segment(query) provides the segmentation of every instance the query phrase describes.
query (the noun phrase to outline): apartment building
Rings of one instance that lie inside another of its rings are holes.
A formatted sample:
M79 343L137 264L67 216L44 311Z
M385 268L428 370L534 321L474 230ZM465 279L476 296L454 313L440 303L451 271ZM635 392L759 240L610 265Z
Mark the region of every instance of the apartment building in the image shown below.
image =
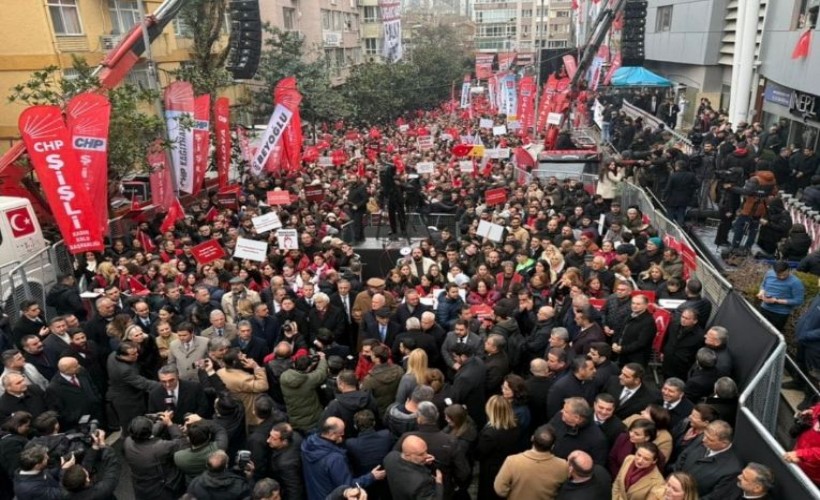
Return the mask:
M567 48L573 46L572 27L572 0L516 0L510 1L486 0L472 0L470 7L471 16L476 28L475 42L476 50L480 52L516 52L520 54L534 54L538 48L551 49Z

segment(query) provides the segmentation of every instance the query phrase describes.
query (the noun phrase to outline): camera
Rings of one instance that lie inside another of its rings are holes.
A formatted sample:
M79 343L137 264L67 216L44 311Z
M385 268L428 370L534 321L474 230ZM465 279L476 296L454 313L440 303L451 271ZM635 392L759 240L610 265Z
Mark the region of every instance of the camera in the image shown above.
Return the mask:
M294 325L292 321L290 320L286 320L282 328L284 332L288 333L292 333L294 330Z
M251 461L251 452L248 450L239 450L236 455L235 460L235 464L238 469L243 471L247 468Z

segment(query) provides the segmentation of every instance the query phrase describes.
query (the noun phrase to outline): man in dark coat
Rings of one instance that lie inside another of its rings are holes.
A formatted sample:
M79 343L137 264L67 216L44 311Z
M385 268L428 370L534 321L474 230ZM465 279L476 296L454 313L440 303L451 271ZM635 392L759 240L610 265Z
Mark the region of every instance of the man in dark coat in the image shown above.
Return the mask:
M172 419L177 424L183 424L185 415L191 413L196 414L203 418L210 418L212 411L204 391L200 384L180 379L178 371L174 365L165 365L159 371L159 386L152 388L148 394L148 403L147 412L154 413L170 410L174 412Z
M357 433L354 420L354 415L358 412L366 409L371 411L378 416L379 410L375 400L369 391L359 390L358 383L354 372L350 370L343 370L336 378L336 383L338 392L334 400L329 403L322 414L321 420L323 421L331 417L337 417L345 422L346 435L350 437L355 437Z
M68 356L60 359L58 366L59 373L51 380L46 390L46 398L49 409L58 412L60 427L64 432L78 428L79 419L84 415L89 415L90 419L104 422L104 405L102 397L91 380L87 371L82 368L76 358Z
M401 452L393 451L388 454L384 461L391 493L394 500L440 500L444 497L443 475L440 470L436 470L435 477L430 472L426 465L435 458L428 451L428 447L424 440L415 436L409 436L402 444Z
M508 357L505 351L506 341L502 335L496 334L491 334L484 343L484 352L485 350L484 365L486 369L485 395L500 394L505 375L510 373L511 369Z
M548 366L546 361L542 358L535 358L530 363L530 372L532 376L526 380L525 384L528 396L528 405L530 409L531 417L531 422L535 428L547 422L546 412L548 396L551 388L555 380L548 376Z
M569 454L567 458L569 469L569 479L560 488L556 500L583 500L611 497L611 477L606 468L593 462L592 458L585 451L577 450Z
M12 328L12 340L15 348L19 348L22 338L28 335L32 335L43 336L47 334L48 328L42 317L42 312L38 303L33 300L26 300L21 303L21 314L19 318Z
M153 389L161 386L158 382L147 379L139 374L139 368L136 362L139 355L139 348L131 342L124 342L119 345L117 350L109 355L106 366L109 379L109 385L105 399L112 404L119 420L119 425L126 429L133 418L145 414L147 409L146 402L146 395Z
M704 346L704 338L705 334L703 328L699 326L697 313L696 309L686 309L680 313L680 317L672 321L665 336L662 350L663 354L662 373L665 378L673 377L685 379L694 361L697 350Z
M565 401L562 410L553 417L549 423L555 433L555 443L552 451L555 456L566 459L570 453L576 450L583 450L590 454L596 464L602 465L606 463L609 449L607 440L601 429L594 423L592 407L583 398L574 397Z
M406 328L406 322L410 317L414 317L421 321L422 314L427 311L434 312L432 306L420 303L420 294L416 290L411 288L405 292L405 299L397 308L393 318L402 328Z
M71 274L66 274L58 277L58 282L49 292L46 297L46 305L50 306L55 308L57 315L74 314L81 322L86 320L87 315L87 311L83 304L77 285L76 278Z
M632 314L626 321L621 334L613 337L612 349L618 356L619 363L621 367L629 363L636 362L644 366L648 366L652 351L652 345L656 332L656 326L653 316L648 310L648 298L642 294L631 297L631 304Z
M359 242L365 240L363 224L363 218L366 211L366 205L368 200L368 196L364 177L360 178L357 175L350 184L350 189L348 193L347 200L349 207L353 224L354 234L354 239L353 243Z
M596 388L593 381L595 373L595 369L593 361L581 356L575 356L570 363L570 373L554 383L550 390L548 398L546 418L549 420L563 408L564 401L572 397L581 397L591 404L594 400L596 392Z
M187 493L195 498L202 499L240 499L249 498L251 493L250 480L251 470L241 471L246 477L235 472L229 468L229 456L225 451L217 450L209 455L206 464L206 471L192 480L188 488Z
M679 378L672 377L665 380L661 390L664 407L669 411L670 417L669 429L673 429L683 420L689 417L694 406L692 402L685 396L685 382Z
M5 375L2 382L5 390L4 394L0 398L0 422L4 422L13 414L20 411L25 411L30 413L34 419L39 415L47 410L47 406L44 392L40 388L33 384L29 385L26 378L20 374L12 372Z
M392 351L393 359L402 359L403 356L400 348L402 343L408 346L407 340L412 340L414 348L420 348L424 350L428 357L428 365L431 367L438 367L442 365L441 355L436 342L436 339L431 335L422 331L420 319L411 317L405 320L403 327L404 331L396 336L392 346Z
M631 363L622 367L620 375L616 378L612 378L603 391L610 394L619 402L616 411L616 416L622 420L632 415L639 413L645 409L648 404L661 402L661 396L657 391L646 386L643 382L645 372L643 366L637 363Z
M374 312L372 311L363 316L362 329L359 335L360 342L366 339L375 339L387 345L392 347L401 328L398 324L391 320L391 313L389 307L385 306Z
M314 306L309 309L307 313L307 318L310 330L310 334L309 338L311 342L315 339L320 329L325 328L333 332L335 338L343 338L345 331L346 319L343 311L330 303L330 298L324 292L320 292L314 295Z
M707 347L703 347L697 352L695 364L690 371L687 378L684 391L688 399L694 403L713 394L715 382L721 377L716 367L717 363L717 354L711 349Z
M270 471L267 475L278 482L282 490L282 497L295 500L304 500L306 496L302 475L301 449L302 439L301 435L293 430L289 423L280 423L273 426L269 434L267 443L270 448Z
M607 393L601 393L596 396L593 406L593 416L594 422L601 430L607 439L608 447L611 449L619 435L623 434L627 429L623 422L615 414L615 409L618 401L611 395Z
M347 449L353 474L358 476L364 474L383 463L384 457L392 450L395 440L388 429L375 430L376 418L371 410L362 410L354 415L355 424L359 432L357 437L346 440L345 445Z
M275 317L269 314L269 307L265 302L254 305L254 315L250 320L253 332L253 336L264 340L269 350L272 350L276 343L279 339L281 327Z
M260 366L264 365L264 359L271 351L268 347L266 341L259 337L253 336L253 329L251 323L246 320L238 321L237 328L237 337L231 341L231 346L239 348L242 353L248 358L253 359Z
M685 221L686 210L700 186L695 174L687 170L684 162L681 160L675 162L674 167L674 171L669 178L663 196L664 201L670 210L670 214L677 223L682 226Z
M477 428L482 428L486 420L484 408L486 400L485 396L486 368L482 360L475 356L472 348L466 344L455 344L450 352L455 361L454 368L456 372L451 389L453 403L466 405L468 413L476 424Z
M107 330L108 325L114 317L116 308L115 303L107 297L100 297L95 302L95 308L96 312L83 328L89 340L93 341L100 350L101 356L106 356L110 351L110 345Z
M708 425L704 433L703 446L697 446L689 447L681 453L674 466L674 470L685 472L693 476L695 480L701 500L714 500L728 498L737 481L737 477L743 467L741 462L732 448L733 430L729 424L720 420L716 420Z

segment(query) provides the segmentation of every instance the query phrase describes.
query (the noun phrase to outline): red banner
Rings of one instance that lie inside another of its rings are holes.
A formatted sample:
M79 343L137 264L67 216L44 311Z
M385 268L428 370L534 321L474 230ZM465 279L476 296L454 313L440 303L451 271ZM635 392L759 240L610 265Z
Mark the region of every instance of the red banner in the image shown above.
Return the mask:
M498 54L498 66L500 72L508 71L512 66L515 61L516 57L516 52L505 52Z
M285 130L282 142L284 158L288 165L289 171L298 171L301 167L301 151L303 136L302 138L301 122L299 108L302 98L297 88L297 82L295 77L287 77L278 82L274 91L274 102L283 105L293 114Z
M74 254L92 251L102 251L104 247L101 229L89 195L84 185L78 160L71 146L71 137L62 115L62 110L56 106L34 106L22 111L18 122L20 131L31 161L58 226L69 250Z
M176 221L183 220L185 216L183 207L181 205L178 198L174 197L173 201L160 227L160 231L164 233L173 230Z
M173 202L174 198L173 184L172 180L170 167L167 163L167 154L158 141L152 146L147 155L147 160L150 171L150 175L149 179L150 183L152 203L164 210L168 210Z
M476 53L475 70L476 78L480 80L488 80L492 75L492 65L495 55L491 53L488 54Z
M215 108L215 129L216 151L216 162L218 174L218 180L219 188L222 189L228 185L231 161L232 141L230 133L230 120L229 99L224 97L216 99Z
M202 187L208 165L210 146L210 133L209 129L210 111L210 94L206 94L195 97L194 118L195 122L194 133L194 192L198 192Z
M507 201L507 188L496 188L485 191L485 201L487 205L493 205L502 204Z
M267 191L267 204L270 206L286 206L291 203L291 199L289 191L279 190Z
M573 78L577 70L577 64L574 56L570 54L567 54L563 56L564 67L569 78Z
M107 159L110 113L111 107L107 97L96 93L83 93L77 95L70 100L66 108L67 125L71 135L72 146L81 166L81 175L90 198L103 235L108 231L108 176Z
M226 256L225 250L219 243L217 240L211 239L195 246L191 248L191 253L200 265L204 265Z
M518 106L516 116L521 125L524 136L528 135L534 124L534 114L535 96L537 89L535 81L532 76L526 76L521 79L518 88Z

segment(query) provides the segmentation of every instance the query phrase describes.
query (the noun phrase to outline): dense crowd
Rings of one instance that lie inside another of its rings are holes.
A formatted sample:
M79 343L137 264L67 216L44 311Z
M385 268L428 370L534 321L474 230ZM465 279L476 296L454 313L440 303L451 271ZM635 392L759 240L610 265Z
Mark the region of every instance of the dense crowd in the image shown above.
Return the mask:
M258 499L393 498L540 498L695 499L767 498L775 479L768 466L742 462L732 447L738 392L726 327L706 325L713 309L697 279L689 278L679 256L634 206L619 205L619 184L629 176L651 189L678 194L673 180L683 171L702 181L712 175L683 164L662 131L642 130L616 113L613 134L632 163L604 160L596 187L553 177L521 186L509 160L475 161L472 171L462 171L452 154L453 141L478 138L488 148L515 148L528 140L515 134L495 136L460 114L432 111L400 119L394 126L347 130L342 123L319 136L317 149L340 160L335 165L245 180L232 209L213 196L185 205L185 217L168 227L162 217L138 223L125 238L115 238L104 254L81 254L73 274L62 276L46 301L57 313L46 322L38 302L24 302L19 320L3 333L0 457L0 498L113 498L123 461L129 467L134 498ZM407 231L407 212L452 214L457 222L416 244L383 276L364 278L354 243L364 238L364 216L386 213L393 234ZM771 321L783 321L803 299L788 268L777 265L766 279L763 309ZM275 210L283 228L298 229L299 249L283 250L275 231L258 234L252 218ZM231 258L241 237L270 243L263 262ZM228 256L200 264L192 249L208 240L217 242ZM653 311L662 306L673 309L672 322L658 344ZM505 234L499 242L476 235L481 220L503 225ZM816 451L787 456L817 478ZM267 193L279 189L296 195L287 206L267 206ZM507 187L507 202L488 207L485 190ZM304 193L311 184L323 187L322 200L308 200ZM106 444L105 433L123 431L116 451ZM433 149L419 151L417 137L434 135ZM418 162L434 162L434 173L415 174ZM353 224L351 241L341 239L346 222ZM653 160L635 160L645 150ZM815 437L802 448L816 450Z

